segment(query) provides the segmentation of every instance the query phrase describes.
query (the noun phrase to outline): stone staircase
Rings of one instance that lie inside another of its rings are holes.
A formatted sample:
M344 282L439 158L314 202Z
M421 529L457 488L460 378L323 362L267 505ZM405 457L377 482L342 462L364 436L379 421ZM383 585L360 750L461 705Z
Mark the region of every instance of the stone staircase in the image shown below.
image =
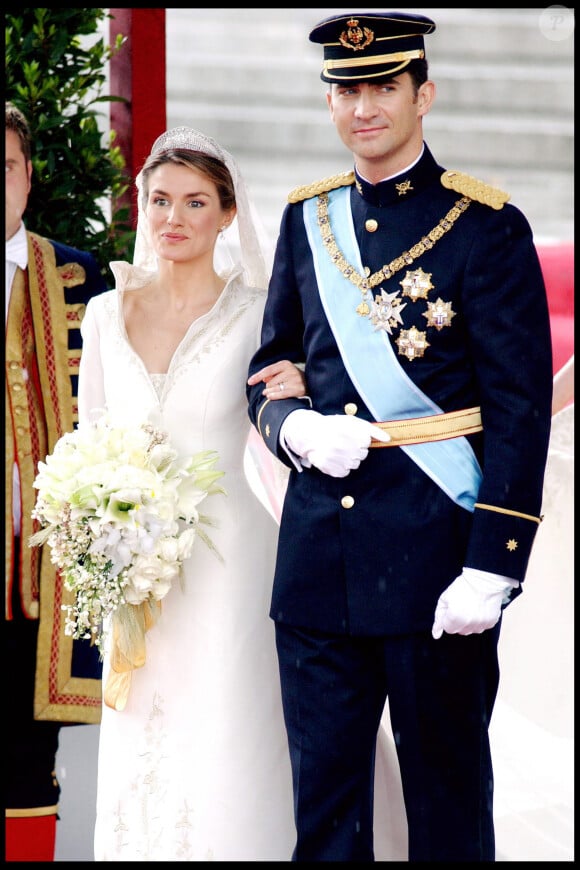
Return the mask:
M567 27L546 35L546 11L541 9L408 9L429 15L437 22L437 30L425 40L431 75L437 85L437 101L424 123L425 137L442 166L468 172L511 193L511 201L525 212L539 240L573 240L573 77L574 45L572 9L565 10ZM349 9L167 9L167 126L186 124L212 135L238 159L268 232L275 239L288 192L294 187L353 167L351 157L340 141L329 118L325 97L326 85L320 79L322 48L307 41L311 27L329 14L353 11Z

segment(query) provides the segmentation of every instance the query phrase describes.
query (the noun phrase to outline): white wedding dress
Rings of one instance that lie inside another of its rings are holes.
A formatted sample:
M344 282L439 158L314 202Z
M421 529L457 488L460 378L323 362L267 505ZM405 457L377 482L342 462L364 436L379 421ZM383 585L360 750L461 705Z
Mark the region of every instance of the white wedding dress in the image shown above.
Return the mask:
M128 341L123 320L120 290L137 293L146 273L128 264L114 264L117 288L91 300L83 324L83 351L79 392L79 418L86 420L90 409L106 406L114 421L138 423L146 418L168 431L175 449L184 454L216 449L226 495L208 496L200 510L216 519L216 527L207 529L221 556L223 563L198 539L185 565L183 588L173 587L163 601L160 619L146 635L146 664L134 673L127 705L121 713L103 706L98 765L95 860L216 860L290 860L295 839L290 765L282 712L273 623L268 617L278 526L250 488L244 472L244 452L250 428L245 391L248 362L258 342L265 292L247 288L235 269L213 309L193 323L174 354L167 375L150 375ZM109 669L105 658L103 686Z

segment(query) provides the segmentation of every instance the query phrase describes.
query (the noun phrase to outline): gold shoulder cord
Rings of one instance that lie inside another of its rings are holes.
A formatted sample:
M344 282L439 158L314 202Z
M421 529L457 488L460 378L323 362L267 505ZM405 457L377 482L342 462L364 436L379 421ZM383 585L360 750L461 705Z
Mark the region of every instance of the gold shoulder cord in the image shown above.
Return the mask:
M287 198L289 203L297 203L317 195L331 191L340 187L353 184L355 177L354 171L340 173L326 178L308 185L300 186L292 190Z
M442 185L446 188L465 195L471 199L475 200L496 210L501 210L503 206L510 198L509 194L482 181L472 176L453 170L448 170L442 174L440 181Z

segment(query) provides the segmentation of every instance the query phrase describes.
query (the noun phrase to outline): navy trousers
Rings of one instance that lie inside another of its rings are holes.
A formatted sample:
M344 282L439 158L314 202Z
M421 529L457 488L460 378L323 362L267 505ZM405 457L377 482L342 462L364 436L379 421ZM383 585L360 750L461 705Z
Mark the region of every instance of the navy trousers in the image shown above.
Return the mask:
M276 623L276 636L284 710L293 775L297 840L293 861L373 861L374 767L377 733L387 697L402 780L409 835L409 861L494 861L493 777L488 730L499 681L497 650L500 626L475 636L446 635L435 641L429 632L391 638L335 636Z

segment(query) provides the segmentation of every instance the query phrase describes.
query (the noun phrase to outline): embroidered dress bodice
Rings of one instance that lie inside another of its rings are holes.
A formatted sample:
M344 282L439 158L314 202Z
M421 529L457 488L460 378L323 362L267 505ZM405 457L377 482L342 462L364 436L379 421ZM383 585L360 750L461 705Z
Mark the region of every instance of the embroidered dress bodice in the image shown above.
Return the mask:
M165 386L165 384L168 376L164 373L150 373L150 377L154 388L157 395L160 400Z

